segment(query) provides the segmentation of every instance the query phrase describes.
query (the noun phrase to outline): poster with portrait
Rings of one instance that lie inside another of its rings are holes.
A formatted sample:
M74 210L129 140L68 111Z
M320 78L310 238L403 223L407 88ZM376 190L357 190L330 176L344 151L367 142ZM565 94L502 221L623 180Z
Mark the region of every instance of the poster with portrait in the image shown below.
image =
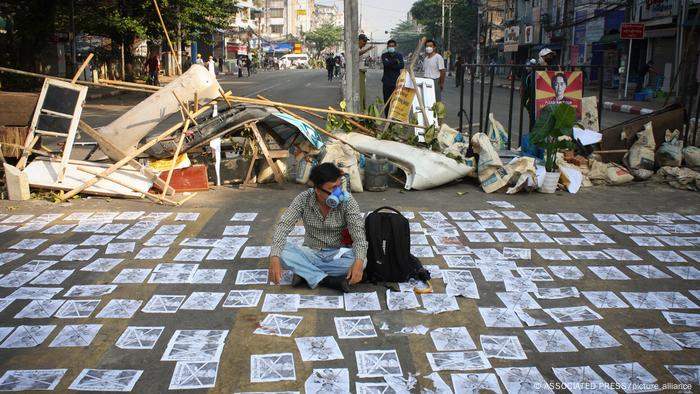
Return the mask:
M582 102L583 77L581 71L538 71L536 74L536 90L535 105L536 117L539 117L540 110L549 105L563 103L570 105L576 109L577 120L581 118Z

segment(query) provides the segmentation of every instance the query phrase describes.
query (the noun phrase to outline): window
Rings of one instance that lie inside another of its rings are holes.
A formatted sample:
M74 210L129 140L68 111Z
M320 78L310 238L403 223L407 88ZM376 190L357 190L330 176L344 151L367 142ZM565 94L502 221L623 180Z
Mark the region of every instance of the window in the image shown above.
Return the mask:
M283 25L272 25L270 27L272 35L273 34L283 34Z
M284 9L282 8L273 8L269 10L269 17L274 18L283 18L284 16Z
M283 8L284 6L284 1L276 0L270 0L268 5L266 6L269 8Z

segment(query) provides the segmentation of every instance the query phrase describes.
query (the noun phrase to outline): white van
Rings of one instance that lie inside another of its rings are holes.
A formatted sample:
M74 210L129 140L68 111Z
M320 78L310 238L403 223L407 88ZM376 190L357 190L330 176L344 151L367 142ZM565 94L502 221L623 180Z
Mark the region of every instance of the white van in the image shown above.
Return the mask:
M280 57L280 69L302 68L306 69L309 68L309 56L306 54L288 54Z

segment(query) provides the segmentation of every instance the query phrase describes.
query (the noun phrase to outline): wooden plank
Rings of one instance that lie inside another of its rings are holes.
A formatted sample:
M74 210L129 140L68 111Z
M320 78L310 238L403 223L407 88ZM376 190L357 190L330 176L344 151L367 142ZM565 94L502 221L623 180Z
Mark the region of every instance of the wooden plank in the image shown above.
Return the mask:
M256 185L250 181L252 179L252 175L256 162L258 158L258 153L257 144L251 143L251 147L252 151L251 161L248 168L246 176L243 182L239 187L241 189L248 187L253 187Z
M188 106L184 104L182 100L178 97L176 93L173 91L172 93L185 113L186 115L194 125L198 125L198 123L189 110ZM193 112L198 112L198 109L194 109L196 110ZM194 107L197 108L197 105ZM195 103L197 103L196 100Z
M275 159L289 158L289 151L287 150L269 150L269 154L270 158Z
M94 55L93 53L89 53L89 54L85 60L81 65L75 74L72 80L71 81L72 84L75 84L79 77L92 59Z
M27 175L15 167L6 163L3 163L6 184L6 188L8 192L8 199L14 201L30 200L30 190Z
M124 182L117 178L106 176L101 175L99 172L86 167L78 166L77 169L81 171L98 177L109 181L132 190L137 193L139 193L155 202L167 202L174 205L178 205L175 202L148 192L145 192L137 189L128 183Z
M23 170L26 166L28 158L31 152L38 141L40 137L39 135L34 135L30 141L24 145L23 150L22 156L18 162L17 167L19 170ZM29 139L29 136L33 133L27 135Z
M249 126L253 132L259 146L264 156L266 161L270 167L273 172L274 177L275 181L279 184L284 184L284 177L281 171L277 165L274 161L270 156L268 148L266 143L262 137L255 123L251 123Z
M61 155L61 164L58 175L58 183L62 182L65 176L66 166L68 164L77 132L77 130L81 115L83 106L86 98L88 88L84 86L76 86L79 90L79 95L77 105L75 106L63 151ZM84 65L86 65L92 57L92 52L85 61ZM77 75L73 78L76 79ZM63 85L63 82L59 83Z
M32 93L0 92L0 126L14 126L25 127L30 125L33 115L40 94Z
M103 150L109 150L112 154L114 156L122 158L128 156L123 151L116 146L109 140L85 122L81 120L79 124L80 129L97 142ZM147 167L143 166L141 163L134 159L132 159L127 163L130 165L141 173L153 180L155 185L164 190L169 190L168 195L173 195L175 192L173 188L166 187L165 182L160 179L157 174Z
M161 197L165 197L167 188L169 187L173 171L177 164L177 160L184 141L189 124L189 119L187 119L184 126L173 157L171 166L168 172L167 177L165 183L165 188L163 189Z

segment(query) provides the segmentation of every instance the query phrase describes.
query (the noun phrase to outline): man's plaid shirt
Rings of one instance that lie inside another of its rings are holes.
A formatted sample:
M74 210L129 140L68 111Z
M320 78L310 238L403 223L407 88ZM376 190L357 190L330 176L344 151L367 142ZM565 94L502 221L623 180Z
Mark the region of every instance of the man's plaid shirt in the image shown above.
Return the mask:
M350 195L347 201L341 203L337 208L331 209L325 219L322 215L317 203L314 189L308 189L297 196L283 215L278 224L274 233L271 252L271 256L280 256L285 246L287 237L300 218L304 222L305 234L304 245L312 249L333 248L341 248L341 232L344 228L348 229L353 241L352 248L356 259L366 260L368 244L366 239L363 216L356 201Z

